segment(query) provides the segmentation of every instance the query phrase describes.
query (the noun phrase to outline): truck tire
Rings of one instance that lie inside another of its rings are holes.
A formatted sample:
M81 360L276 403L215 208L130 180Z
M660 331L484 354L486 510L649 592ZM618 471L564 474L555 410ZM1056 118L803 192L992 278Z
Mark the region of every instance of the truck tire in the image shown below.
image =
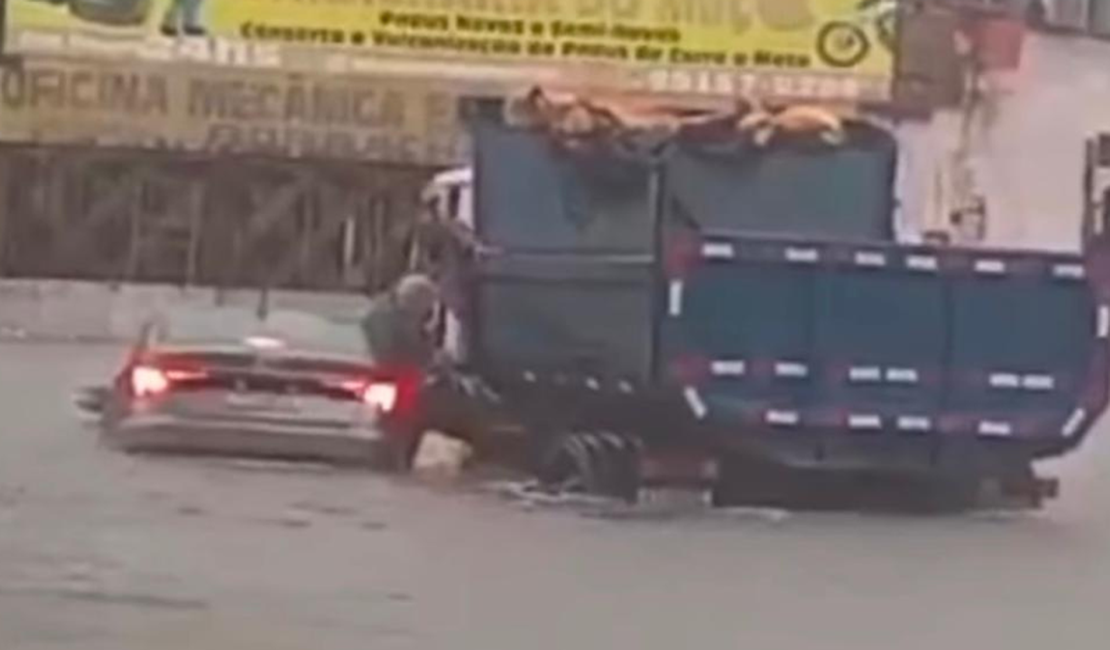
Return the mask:
M634 503L637 499L640 486L640 474L639 469L643 443L636 437L608 432L598 434L607 450L608 473L609 477L608 482L611 495L629 503Z
M556 439L541 460L538 472L539 481L549 490L567 493L575 493L623 500L629 502L634 502L638 491L637 470L637 456L635 443L617 434L588 432L567 434Z

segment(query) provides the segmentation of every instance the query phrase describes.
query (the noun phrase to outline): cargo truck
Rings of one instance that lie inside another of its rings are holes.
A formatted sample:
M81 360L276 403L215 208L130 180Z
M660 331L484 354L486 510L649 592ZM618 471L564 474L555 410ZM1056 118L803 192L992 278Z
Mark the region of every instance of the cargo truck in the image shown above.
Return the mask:
M453 206L447 213L469 222L482 244L469 275L467 302L448 344L464 367L497 395L496 431L514 431L528 452L522 457L546 489L573 489L634 501L645 487L676 484L703 486L717 503L818 504L835 492L879 503L895 493L925 507L966 507L986 502L1035 507L1056 494L1056 480L1037 476L1033 463L1076 450L1107 406L1107 291L1105 221L1093 206L1083 220L1083 250L1074 254L900 243L893 228L896 142L887 129L848 120L835 144L806 133L757 144L748 133L677 132L646 144L621 135L571 141L547 130L510 124L497 101L472 104L473 166L441 176L427 190ZM1089 151L1088 195L1092 195L1098 157Z

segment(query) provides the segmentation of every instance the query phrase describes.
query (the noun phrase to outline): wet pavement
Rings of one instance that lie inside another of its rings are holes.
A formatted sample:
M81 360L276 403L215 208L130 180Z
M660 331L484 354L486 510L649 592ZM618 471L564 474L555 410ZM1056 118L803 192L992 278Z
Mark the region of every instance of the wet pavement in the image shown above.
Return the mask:
M1063 482L1063 497L1040 514L920 518L852 514L690 513L672 517L597 518L569 509L532 508L475 488L453 489L358 473L210 461L132 458L104 450L70 404L72 391L112 368L121 352L105 346L0 344L0 649L189 650L505 649L510 650L712 647L795 650L965 648L1018 650L1051 647L1098 648L1110 641L1110 430L1054 469Z

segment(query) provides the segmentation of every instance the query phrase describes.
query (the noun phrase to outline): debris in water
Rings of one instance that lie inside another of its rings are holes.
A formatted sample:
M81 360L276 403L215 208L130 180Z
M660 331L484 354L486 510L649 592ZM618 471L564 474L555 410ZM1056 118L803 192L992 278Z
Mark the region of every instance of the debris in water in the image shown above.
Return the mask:
M771 523L782 523L791 517L790 512L786 510L782 509L762 507L732 507L724 510L729 516L740 518L749 518L762 520Z
M177 513L185 516L199 516L205 514L205 510L199 506L188 504L177 506L176 511Z
M428 432L423 436L413 462L413 473L422 478L441 481L448 481L457 479L473 456L473 449L464 442L436 432Z
M294 508L308 512L326 515L337 516L351 516L357 514L357 508L350 506L323 504L305 501L293 504Z
M278 517L268 518L261 518L257 520L263 523L274 524L287 528L309 528L312 524L312 519L305 513L294 511L289 511Z

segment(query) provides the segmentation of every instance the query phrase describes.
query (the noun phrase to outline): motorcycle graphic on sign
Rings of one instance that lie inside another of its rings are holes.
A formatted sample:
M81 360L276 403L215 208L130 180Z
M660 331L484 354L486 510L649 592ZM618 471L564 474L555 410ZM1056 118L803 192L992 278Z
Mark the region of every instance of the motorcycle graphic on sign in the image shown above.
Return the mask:
M817 35L816 53L823 63L836 68L851 68L860 64L870 53L873 46L873 38L890 53L894 51L897 35L898 13L898 0L861 0L857 6L857 13L849 18L831 21L822 26ZM874 38L868 33L874 31Z

